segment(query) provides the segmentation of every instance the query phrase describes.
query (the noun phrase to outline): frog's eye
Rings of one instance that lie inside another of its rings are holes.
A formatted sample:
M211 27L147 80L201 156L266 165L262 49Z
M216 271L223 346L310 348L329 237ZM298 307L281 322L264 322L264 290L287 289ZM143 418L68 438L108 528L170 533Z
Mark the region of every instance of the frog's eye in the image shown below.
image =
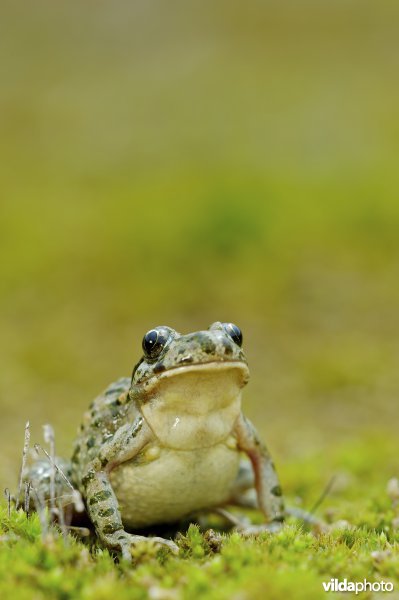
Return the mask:
M166 344L168 339L167 332L160 329L152 329L145 334L142 342L142 346L145 356L149 358L153 359L159 356Z
M236 344L240 347L242 346L243 337L240 328L236 325L232 323L223 323L222 325L224 329L226 332Z

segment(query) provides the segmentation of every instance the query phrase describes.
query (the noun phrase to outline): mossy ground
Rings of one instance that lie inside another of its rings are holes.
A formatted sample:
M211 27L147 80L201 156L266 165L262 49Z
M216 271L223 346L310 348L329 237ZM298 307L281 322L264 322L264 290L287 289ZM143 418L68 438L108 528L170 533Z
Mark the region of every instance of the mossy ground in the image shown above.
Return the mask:
M216 600L266 598L276 599L293 598L303 599L322 598L325 594L322 583L334 578L357 582L392 582L396 590L399 585L399 487L387 478L393 467L391 449L386 444L383 462L379 466L371 449L378 441L369 439L366 447L343 448L325 466L333 472L337 467L335 482L317 512L327 525L321 529L307 526L293 518L289 518L281 531L275 534L265 533L256 538L244 538L236 532L220 532L221 545L215 545L195 523L181 530L174 536L180 548L179 556L173 556L149 542L138 545L133 551L133 565L121 563L112 555L99 547L94 538L85 543L69 535L65 538L57 526L51 526L44 538L38 516L35 512L27 518L24 512L12 510L10 517L4 504L0 512L0 597L27 600L69 599L106 600L113 596L121 600L149 598L163 600L208 598ZM325 475L317 461L292 464L285 470L284 478L291 493L291 506L310 506L312 493L318 488L321 492ZM375 477L367 479L365 475L372 460ZM343 464L341 452L351 457L351 465ZM261 516L252 511L245 514L258 522ZM363 592L361 598L377 597L370 592ZM209 525L218 525L217 518L209 517Z
M45 540L41 539L38 518L34 516L27 520L22 512L9 519L2 515L2 532L9 540L2 545L0 567L2 597L25 600L55 598L65 600L69 599L106 600L113 596L122 600L152 598L156 599L193 598L227 599L266 598L320 598L323 594L322 582L334 577L356 581L398 581L399 567L399 533L377 531L364 525L354 530L340 529L316 536L299 528L293 524L287 524L279 534L264 534L258 539L244 539L236 533L224 537L220 552L215 553L195 526L191 526L184 537L180 538L181 554L178 558L164 555L156 556L156 549L149 544L139 546L134 555L135 566L116 564L108 552L93 549L91 553L85 545L70 538L66 542L59 533L51 531Z

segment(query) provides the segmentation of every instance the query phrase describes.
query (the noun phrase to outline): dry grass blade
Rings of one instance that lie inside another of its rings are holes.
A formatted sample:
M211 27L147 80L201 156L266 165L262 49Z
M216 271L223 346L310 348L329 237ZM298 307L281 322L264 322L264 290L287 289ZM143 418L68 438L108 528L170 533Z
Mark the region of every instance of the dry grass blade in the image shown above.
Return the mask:
M64 473L44 448L38 444L35 444L34 447L38 455L40 450L46 455L46 456L55 469L61 476L64 480L68 486L73 492L75 491L73 486L67 477Z
M336 479L336 476L333 476L329 481L320 496L314 504L308 514L312 516L325 499L330 492Z
M55 441L54 430L50 424L45 424L43 427L43 435L45 442L49 444L50 448L50 461L51 465L50 476L50 505L51 515L55 515L56 511L55 492L55 476L56 472L55 461Z
M5 497L7 501L8 511L8 516L10 519L11 511L11 496L10 492L8 488L5 488L4 493Z
M15 506L17 510L19 506L19 502L22 490L23 475L25 471L27 456L29 448L30 438L30 424L28 420L25 427L24 444L22 458L22 462L20 471L18 489Z
M32 485L30 481L26 481L28 482L25 482L25 490L24 505L24 509L27 516L29 516L30 495Z

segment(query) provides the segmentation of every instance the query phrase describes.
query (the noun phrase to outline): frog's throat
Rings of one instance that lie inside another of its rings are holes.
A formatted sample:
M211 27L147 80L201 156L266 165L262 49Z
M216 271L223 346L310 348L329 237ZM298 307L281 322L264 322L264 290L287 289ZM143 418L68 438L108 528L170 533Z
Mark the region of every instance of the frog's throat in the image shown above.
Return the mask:
M141 390L140 409L146 422L160 445L166 448L178 450L192 450L210 447L219 443L224 443L233 430L241 409L241 399L242 389L248 379L248 368L245 363L237 361L225 361L181 366L164 372L161 377L157 377L157 383L148 390Z
M134 398L140 402L144 402L151 397L151 393L159 384L161 380L169 379L189 373L194 373L198 372L199 376L202 373L220 372L235 369L239 374L239 380L240 387L244 387L249 382L249 368L245 362L236 360L238 361L211 361L206 363L190 364L185 364L173 367L166 370L151 377L137 385L133 384L130 391L130 396Z

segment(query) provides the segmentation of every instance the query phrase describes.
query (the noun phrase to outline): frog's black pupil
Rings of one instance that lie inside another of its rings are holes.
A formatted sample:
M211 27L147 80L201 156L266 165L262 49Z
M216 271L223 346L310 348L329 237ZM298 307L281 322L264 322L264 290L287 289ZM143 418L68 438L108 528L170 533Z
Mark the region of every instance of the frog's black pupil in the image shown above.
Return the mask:
M226 331L231 338L237 345L241 347L243 339L241 330L235 324L231 323L225 323L224 326Z
M157 345L158 339L158 333L156 330L152 330L148 332L144 335L142 347L143 346L144 353L150 356L153 355L157 348L158 344Z

